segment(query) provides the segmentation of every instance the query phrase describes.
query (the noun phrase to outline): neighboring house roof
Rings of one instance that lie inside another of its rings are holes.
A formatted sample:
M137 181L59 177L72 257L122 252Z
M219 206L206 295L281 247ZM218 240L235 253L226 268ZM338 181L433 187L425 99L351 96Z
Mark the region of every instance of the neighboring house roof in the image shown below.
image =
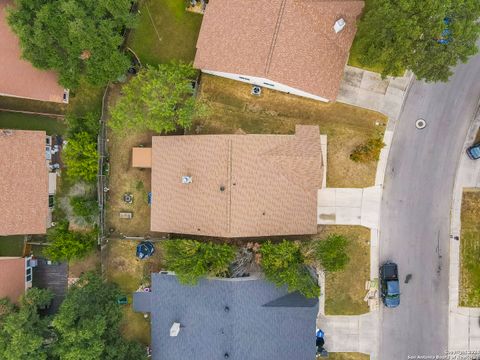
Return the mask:
M323 170L319 130L318 126L296 126L296 135L207 135L185 136L158 136L153 138L152 159L152 205L151 230L160 232L203 235L221 237L248 237L282 235L312 234L317 232L317 191L321 187ZM187 184L181 183L184 176L191 177L192 182Z
M25 271L25 259L20 257L0 257L0 298L7 297L14 303L18 303L19 297L24 294L26 288Z
M58 84L58 76L53 71L44 71L37 69L28 61L21 59L21 51L18 38L12 31L7 22L7 16L6 7L14 4L11 0L0 0L0 51L1 55L0 60L0 95L12 96L37 100L56 102L63 103L64 88Z
M0 235L33 234L42 234L46 232L48 208L48 170L46 162L46 133L42 131L0 130L0 167L1 171L0 182Z
M331 1L325 0L276 0L266 1L250 0L236 1L210 0L207 6L197 44L197 50L194 66L200 69L266 78L330 100L336 99L351 44L356 32L356 20L360 15L364 5L364 1L346 0ZM336 34L332 26L341 18L345 19L346 25L342 31Z
M315 359L316 350L315 341L316 319L318 311L318 299L307 299L298 293L287 295L287 291L263 280L249 278L237 279L219 279L201 280L197 286L180 285L175 275L152 273L151 292L134 292L133 305L135 311L151 313L151 340L154 360L175 360L194 359L201 360L224 359L227 352L229 360L267 360ZM174 322L180 323L180 331L176 337L170 337L170 330Z

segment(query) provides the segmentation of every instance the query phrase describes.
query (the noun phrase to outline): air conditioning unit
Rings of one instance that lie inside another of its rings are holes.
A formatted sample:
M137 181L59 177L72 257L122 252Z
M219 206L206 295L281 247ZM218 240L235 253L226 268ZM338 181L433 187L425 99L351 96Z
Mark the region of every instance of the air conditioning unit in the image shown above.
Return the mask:
M255 85L253 86L252 87L251 94L256 96L260 96L261 95L262 89L260 86Z
M170 330L170 336L172 337L177 337L180 331L180 323L176 322L174 322Z

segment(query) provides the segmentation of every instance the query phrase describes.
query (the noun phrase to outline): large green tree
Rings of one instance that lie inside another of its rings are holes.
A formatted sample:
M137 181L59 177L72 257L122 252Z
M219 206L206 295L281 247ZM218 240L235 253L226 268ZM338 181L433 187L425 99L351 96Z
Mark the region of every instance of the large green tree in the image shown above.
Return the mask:
M150 67L143 70L121 89L123 95L112 110L109 125L116 132L151 130L160 133L166 133L174 131L179 127L184 128L189 128L195 116L202 112L202 106L198 104L193 96L194 90L192 86L192 81L196 76L196 71L190 64L178 63L161 64L157 67Z
M67 175L75 180L82 180L88 182L92 182L96 180L98 165L98 157L96 139L86 132L80 132L69 138L67 145L63 152L63 157L67 170Z
M125 0L15 0L15 6L11 8L8 18L9 23L13 30L19 37L22 50L22 56L38 68L56 70L60 76L60 83L67 88L74 88L78 85L80 76L85 75L87 80L94 85L104 85L109 81L115 79L126 71L129 65L129 59L119 48L123 41L122 32L124 28L133 26L135 21L134 15L130 14L131 0Z
M469 57L477 52L476 41L480 33L480 25L478 21L480 14L480 0L371 0L367 5L366 12L359 24L356 41L359 55L358 61L365 66L383 67L383 76L391 74L398 74L407 69L411 69L418 78L430 81L446 81L452 73L450 68L460 61L466 62Z
M284 240L281 243L275 244L269 241L261 245L260 252L261 256L261 260L260 264L267 279L278 286L287 286L289 292L300 291L305 297L316 297L320 295L320 289L316 280L311 275L305 265L305 258L302 253L300 243Z
M38 310L49 304L53 297L53 294L47 290L33 288L25 294L21 300L19 311L10 311L7 315L3 316L0 325L0 358L6 360L21 360L33 359L44 360L48 359L48 343L52 337L52 333L48 328L49 319L40 317Z
M87 232L70 231L68 222L64 221L49 230L47 234L47 238L50 244L44 251L44 254L50 259L54 261L68 261L74 259L82 259L94 249L97 242L97 229Z
M88 272L74 285L69 289L68 293L52 323L58 337L52 352L55 358L63 359L88 360L119 360L146 359L146 351L140 344L125 340L120 334L120 324L122 317L122 310L116 301L120 293L115 284L105 282L97 275Z
M167 269L175 272L180 282L191 285L197 283L200 278L207 276L221 276L226 274L229 266L235 257L236 251L233 246L225 244L217 244L209 242L202 242L193 240L179 239L174 240L169 240L162 243L165 250L165 258Z

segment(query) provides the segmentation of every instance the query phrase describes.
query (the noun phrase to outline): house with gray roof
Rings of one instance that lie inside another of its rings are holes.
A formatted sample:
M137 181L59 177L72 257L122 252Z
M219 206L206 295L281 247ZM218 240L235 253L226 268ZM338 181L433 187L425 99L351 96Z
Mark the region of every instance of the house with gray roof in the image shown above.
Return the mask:
M269 282L256 278L218 279L203 279L195 286L182 286L174 274L165 272L151 274L151 291L135 292L133 298L133 307L136 312L151 313L151 339L152 355L154 360L222 360L226 359L235 360L314 360L316 355L315 333L318 308L318 299L307 299L298 292L288 293L285 288L279 288Z

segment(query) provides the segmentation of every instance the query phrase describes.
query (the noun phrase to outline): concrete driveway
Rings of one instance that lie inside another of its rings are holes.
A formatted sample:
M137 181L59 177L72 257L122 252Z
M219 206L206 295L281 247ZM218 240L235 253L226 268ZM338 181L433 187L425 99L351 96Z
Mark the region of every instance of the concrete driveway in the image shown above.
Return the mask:
M429 84L417 81L412 85L396 128L389 157L384 185L380 225L380 261L392 260L398 263L401 280L401 305L395 309L380 309L380 337L379 360L402 360L412 356L426 356L443 355L447 349L448 331L450 205L456 170L467 130L474 115L480 94L480 56L476 56L467 63L459 65L448 83ZM426 119L427 127L422 130L416 130L414 123L419 118ZM408 273L413 275L408 285L402 281Z

